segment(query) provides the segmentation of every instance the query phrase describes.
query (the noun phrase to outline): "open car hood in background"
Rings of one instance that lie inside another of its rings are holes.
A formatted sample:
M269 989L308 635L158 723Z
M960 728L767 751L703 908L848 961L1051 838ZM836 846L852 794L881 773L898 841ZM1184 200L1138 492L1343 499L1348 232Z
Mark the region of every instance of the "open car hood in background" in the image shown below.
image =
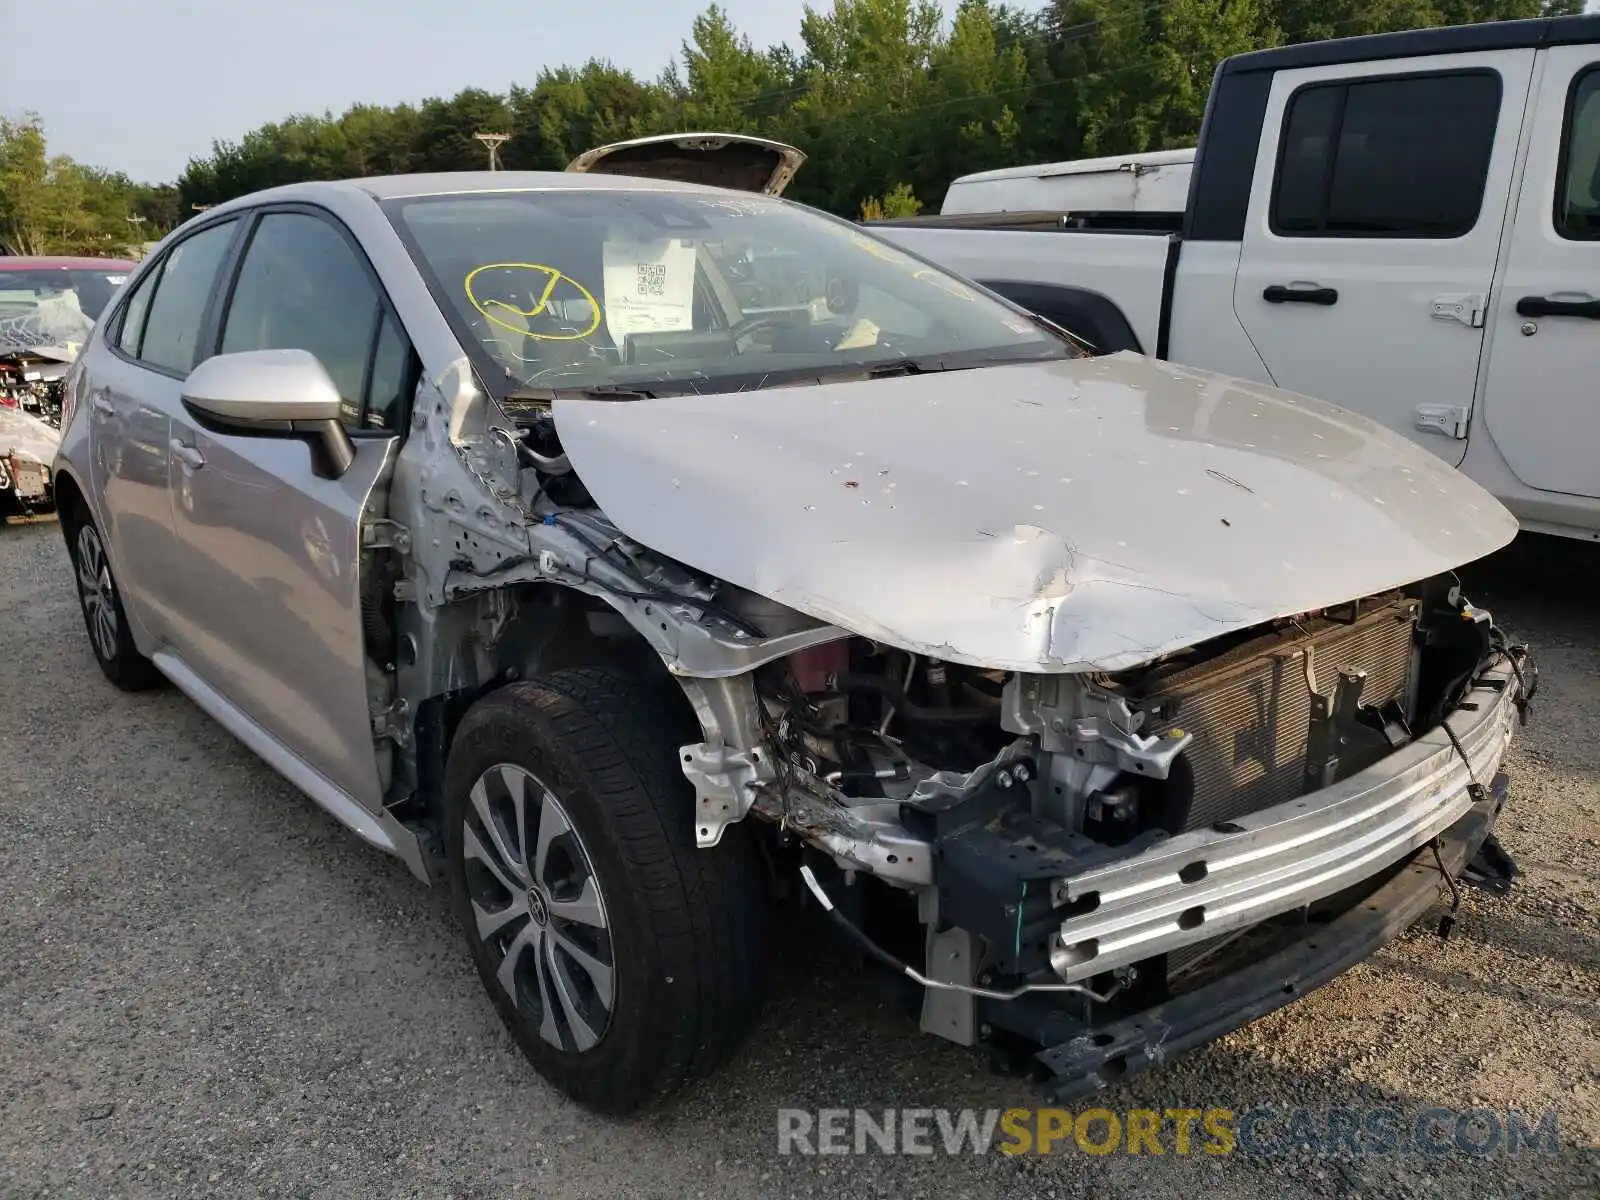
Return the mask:
M829 623L916 653L984 667L1031 672L1116 671L1267 620L1315 611L1427 578L1498 550L1517 534L1517 520L1485 490L1432 454L1364 417L1306 397L1124 353L1104 357L626 402L558 398L553 416L568 459L602 510L626 535L664 555Z
M764 138L729 133L680 133L639 138L590 149L568 163L567 171L622 175L707 185L780 196L807 157L795 147Z

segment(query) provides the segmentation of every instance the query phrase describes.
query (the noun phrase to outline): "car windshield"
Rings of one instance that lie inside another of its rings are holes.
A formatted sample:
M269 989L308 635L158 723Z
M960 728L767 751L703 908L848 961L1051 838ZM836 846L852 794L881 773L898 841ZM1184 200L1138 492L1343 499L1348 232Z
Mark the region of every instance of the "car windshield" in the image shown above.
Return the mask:
M80 345L126 276L125 268L88 269L44 267L0 270L0 353L50 346Z
M490 387L517 390L716 391L882 371L936 370L989 363L1075 356L1072 343L983 292L843 222L774 198L718 193L568 188L539 191L426 197L390 202L390 216Z

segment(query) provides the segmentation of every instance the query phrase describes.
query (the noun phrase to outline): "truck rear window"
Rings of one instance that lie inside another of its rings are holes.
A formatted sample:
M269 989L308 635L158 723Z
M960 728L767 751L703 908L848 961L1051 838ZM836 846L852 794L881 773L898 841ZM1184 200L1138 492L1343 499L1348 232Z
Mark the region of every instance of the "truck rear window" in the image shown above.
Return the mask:
M1555 227L1559 235L1570 240L1600 241L1600 68L1591 67L1577 76L1572 85L1564 129L1556 193Z
M1454 238L1472 230L1481 207L1500 107L1501 85L1498 73L1488 70L1417 76L1393 76L1307 85L1289 97L1272 201L1272 231L1282 236Z

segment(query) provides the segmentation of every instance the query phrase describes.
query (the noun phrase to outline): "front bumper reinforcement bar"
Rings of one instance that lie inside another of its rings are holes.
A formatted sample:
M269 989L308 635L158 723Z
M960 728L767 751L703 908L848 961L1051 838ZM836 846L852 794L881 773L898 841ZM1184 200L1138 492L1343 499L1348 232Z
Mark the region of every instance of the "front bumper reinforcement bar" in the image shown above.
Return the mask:
M1133 856L1057 880L1055 903L1075 903L1081 911L1063 920L1052 942L1052 964L1065 982L1086 981L1101 973L1236 931L1333 895L1378 874L1454 826L1474 807L1476 784L1494 778L1511 737L1521 687L1509 659L1484 670L1447 720L1455 741L1440 727L1429 731L1377 763L1329 787L1217 826L1179 834Z
M1297 942L1196 989L1121 1020L1096 1026L1036 1054L1046 1073L1045 1092L1053 1101L1064 1102L1084 1097L1213 1040L1294 1001L1359 963L1414 924L1438 901L1445 884L1431 848L1418 849L1400 871L1362 901L1327 923L1309 926ZM1507 778L1503 773L1438 836L1439 860L1452 878L1458 876L1490 836L1507 792Z

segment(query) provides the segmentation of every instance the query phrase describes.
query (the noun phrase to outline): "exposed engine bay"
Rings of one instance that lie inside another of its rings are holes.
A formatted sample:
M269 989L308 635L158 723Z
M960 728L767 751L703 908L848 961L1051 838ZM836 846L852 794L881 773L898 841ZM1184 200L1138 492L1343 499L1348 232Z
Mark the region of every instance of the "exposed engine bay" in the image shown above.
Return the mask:
M1114 675L1020 675L951 664L853 638L802 651L756 672L767 744L783 765L751 806L755 814L821 847L835 868L937 896L928 957L943 925L973 936L974 973L1013 990L1042 979L1082 982L1084 997L1109 996L1144 975L1172 985L1250 926L1192 903L1176 916L1176 937L1154 936L1151 954L1073 934L1073 918L1093 914L1104 899L1099 889L1073 894L1072 877L1123 862L1196 830L1225 841L1251 816L1333 787L1384 760L1439 724L1487 660L1519 661L1488 620L1445 580L1278 622ZM1180 869L1184 884L1204 881L1211 865L1199 854ZM719 781L702 775L696 785L714 789Z
M21 352L0 356L0 407L10 408L37 418L53 428L60 429L64 380L70 365L57 359Z

